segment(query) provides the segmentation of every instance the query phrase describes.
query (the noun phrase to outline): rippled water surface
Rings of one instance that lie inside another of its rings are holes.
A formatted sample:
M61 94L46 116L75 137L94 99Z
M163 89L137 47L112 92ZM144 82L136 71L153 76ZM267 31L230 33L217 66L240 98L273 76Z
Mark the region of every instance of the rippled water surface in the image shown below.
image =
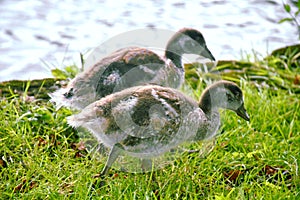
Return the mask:
M0 0L0 81L15 79L30 79L51 77L50 69L56 67L70 64L79 60L79 52L83 53L93 48L115 36L130 30L148 27L175 31L183 27L192 27L198 29L204 34L208 46L217 59L241 59L241 50L249 53L254 49L264 55L276 48L297 43L297 31L294 25L288 23L278 24L279 20L287 16L283 9L282 0L259 0L237 1L233 0L169 1L152 0L142 1L123 1L93 0L86 1L80 0L67 0L63 1L53 0L32 0L22 1Z

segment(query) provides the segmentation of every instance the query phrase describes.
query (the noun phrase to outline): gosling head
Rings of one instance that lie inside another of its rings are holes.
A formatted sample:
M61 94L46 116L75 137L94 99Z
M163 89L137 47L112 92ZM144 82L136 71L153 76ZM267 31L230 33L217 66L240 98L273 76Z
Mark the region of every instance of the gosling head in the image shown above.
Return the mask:
M184 54L192 54L199 55L203 57L207 58L213 61L215 61L215 59L208 48L207 48L205 40L202 34L197 30L189 28L184 28L180 30L169 40L169 41L166 48L166 57L174 57L173 53L174 54L178 54L176 55L180 56Z
M210 112L213 110L220 108L228 109L234 111L237 115L241 117L247 121L250 121L250 118L244 106L244 103L243 94L240 88L235 84L231 82L227 81L218 81L210 86L204 91L199 103L199 105L204 111L205 112Z

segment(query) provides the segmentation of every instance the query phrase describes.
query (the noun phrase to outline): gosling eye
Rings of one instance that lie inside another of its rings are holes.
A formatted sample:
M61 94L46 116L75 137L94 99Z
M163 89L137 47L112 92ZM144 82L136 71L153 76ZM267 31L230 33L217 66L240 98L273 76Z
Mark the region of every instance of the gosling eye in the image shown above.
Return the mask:
M73 96L74 96L74 89L73 88L69 88L71 89L67 92L63 94L65 98L69 99L70 98Z
M196 42L192 40L187 40L184 45L185 47L185 48L189 49L190 48L194 48L196 46Z
M229 93L226 93L226 94L228 101L232 101L230 102L234 101L234 97L233 94Z

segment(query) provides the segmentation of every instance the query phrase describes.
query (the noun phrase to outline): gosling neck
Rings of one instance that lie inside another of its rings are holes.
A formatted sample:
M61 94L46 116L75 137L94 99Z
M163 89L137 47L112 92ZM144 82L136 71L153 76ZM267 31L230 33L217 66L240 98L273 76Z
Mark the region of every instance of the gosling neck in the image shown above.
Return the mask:
M166 49L165 56L166 58L171 60L177 68L181 69L183 68L182 63L182 55L170 50Z
M183 71L182 60L182 56L184 53L184 51L182 47L182 41L180 41L180 37L178 35L174 35L169 41L166 46L165 55L166 58L171 60L177 68L182 69Z
M211 96L209 92L208 91L204 91L206 92L202 94L199 102L199 106L203 111L206 114L210 114L212 111L212 107Z
M226 98L225 97L225 93L221 91L220 90L218 87L208 87L202 94L199 102L199 106L207 116L209 116L213 113L218 112L219 107L220 108L224 108L224 106L227 102Z

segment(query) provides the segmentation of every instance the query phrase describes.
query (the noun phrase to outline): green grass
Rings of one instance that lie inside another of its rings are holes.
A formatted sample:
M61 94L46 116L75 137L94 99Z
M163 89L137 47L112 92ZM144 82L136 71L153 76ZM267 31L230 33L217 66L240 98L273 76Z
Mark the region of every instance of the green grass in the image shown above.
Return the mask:
M251 118L251 122L247 123L229 111L222 111L222 123L216 145L213 151L203 159L197 153L191 154L183 154L170 165L153 173L139 174L128 173L111 170L104 187L92 187L96 180L94 176L100 172L104 165L106 158L98 158L86 151L81 145L77 131L69 127L66 122L66 116L71 115L69 110L63 109L56 111L52 104L46 99L41 99L37 96L33 98L35 93L30 96L30 85L24 85L25 95L11 90L1 99L0 122L0 199L165 199L300 199L300 180L299 176L300 154L299 148L300 144L300 99L297 84L291 90L284 88L274 89L274 87L259 87L245 75L244 80L240 82L245 98L245 106ZM286 73L295 77L299 75L296 67ZM151 181L154 174L156 178L156 182ZM261 63L257 62L254 66L259 67ZM195 91L197 97L201 92ZM279 74L280 69L274 71ZM196 144L191 146L197 148Z

